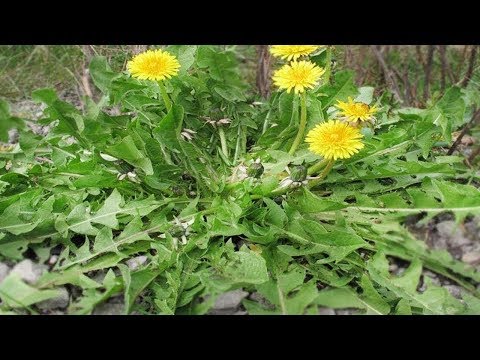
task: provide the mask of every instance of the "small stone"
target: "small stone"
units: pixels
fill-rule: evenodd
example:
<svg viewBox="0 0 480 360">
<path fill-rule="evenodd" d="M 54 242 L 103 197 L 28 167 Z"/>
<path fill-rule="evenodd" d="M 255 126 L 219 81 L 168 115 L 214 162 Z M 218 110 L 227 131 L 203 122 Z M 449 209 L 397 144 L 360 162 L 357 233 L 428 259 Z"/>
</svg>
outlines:
<svg viewBox="0 0 480 360">
<path fill-rule="evenodd" d="M 331 308 L 323 307 L 321 307 L 318 312 L 319 315 L 336 315 L 335 310 Z"/>
<path fill-rule="evenodd" d="M 462 298 L 461 293 L 462 295 L 462 289 L 460 286 L 454 285 L 445 285 L 444 288 L 448 290 L 452 296 L 453 296 L 458 299 L 460 299 Z"/>
<path fill-rule="evenodd" d="M 237 290 L 229 291 L 220 295 L 216 300 L 215 304 L 212 308 L 216 310 L 230 309 L 234 309 L 238 307 L 243 299 L 249 295 L 249 293 L 239 289 Z"/>
<path fill-rule="evenodd" d="M 62 287 L 57 289 L 60 291 L 58 296 L 54 298 L 48 299 L 37 304 L 37 307 L 42 310 L 62 309 L 68 307 L 70 298 L 68 290 L 64 287 Z"/>
<path fill-rule="evenodd" d="M 468 253 L 467 253 L 462 256 L 462 261 L 469 264 L 474 265 L 476 265 L 480 263 L 480 251 L 473 251 Z"/>
<path fill-rule="evenodd" d="M 32 284 L 36 282 L 47 268 L 47 266 L 40 264 L 35 263 L 29 259 L 26 259 L 15 265 L 13 269 L 12 268 L 12 273 L 16 273 L 26 282 Z"/>
<path fill-rule="evenodd" d="M 236 309 L 229 308 L 227 309 L 212 309 L 206 314 L 209 315 L 235 315 L 237 311 Z"/>
<path fill-rule="evenodd" d="M 5 279 L 8 274 L 10 270 L 8 266 L 6 264 L 2 263 L 0 263 L 0 283 Z"/>
<path fill-rule="evenodd" d="M 442 284 L 437 274 L 428 270 L 424 270 L 423 274 L 429 278 L 433 284 L 438 286 L 442 286 Z"/>
<path fill-rule="evenodd" d="M 100 284 L 102 284 L 106 275 L 106 272 L 103 270 L 97 270 L 94 275 L 89 276 L 90 278 Z"/>
<path fill-rule="evenodd" d="M 135 270 L 145 263 L 147 260 L 148 259 L 147 256 L 137 256 L 139 257 L 132 258 L 126 261 L 127 266 L 131 269 L 129 270 Z"/>
<path fill-rule="evenodd" d="M 98 305 L 93 312 L 94 315 L 123 315 L 125 306 L 123 303 L 104 303 L 99 305 Z"/>
<path fill-rule="evenodd" d="M 52 310 L 48 312 L 48 315 L 65 315 L 65 312 L 61 310 Z"/>
<path fill-rule="evenodd" d="M 58 260 L 58 256 L 56 255 L 52 255 L 48 261 L 48 262 L 50 265 L 54 265 Z"/>
<path fill-rule="evenodd" d="M 394 263 L 393 263 L 389 265 L 389 272 L 391 273 L 395 273 L 398 269 L 398 265 Z"/>
<path fill-rule="evenodd" d="M 467 236 L 474 241 L 480 241 L 480 216 L 474 216 L 471 220 L 464 223 L 464 225 L 465 231 Z"/>
<path fill-rule="evenodd" d="M 336 315 L 354 315 L 356 312 L 354 310 L 350 309 L 340 309 L 335 311 Z"/>
<path fill-rule="evenodd" d="M 449 221 L 444 221 L 437 224 L 436 226 L 439 237 L 446 241 L 449 247 L 456 248 L 470 244 L 471 240 L 466 237 L 460 227 L 454 221 L 448 220 Z"/>
<path fill-rule="evenodd" d="M 248 315 L 248 312 L 246 311 L 241 310 L 236 312 L 232 315 Z"/>
</svg>

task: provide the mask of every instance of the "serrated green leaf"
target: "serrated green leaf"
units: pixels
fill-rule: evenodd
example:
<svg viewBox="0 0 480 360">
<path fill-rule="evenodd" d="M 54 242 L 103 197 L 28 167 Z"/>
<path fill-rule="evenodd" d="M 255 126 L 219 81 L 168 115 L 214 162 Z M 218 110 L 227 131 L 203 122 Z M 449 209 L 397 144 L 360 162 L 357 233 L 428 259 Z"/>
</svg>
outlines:
<svg viewBox="0 0 480 360">
<path fill-rule="evenodd" d="M 14 273 L 10 273 L 0 284 L 0 297 L 5 304 L 11 308 L 26 307 L 39 302 L 56 297 L 60 293 L 56 290 L 39 290 L 29 285 L 22 281 L 18 274 Z"/>
</svg>

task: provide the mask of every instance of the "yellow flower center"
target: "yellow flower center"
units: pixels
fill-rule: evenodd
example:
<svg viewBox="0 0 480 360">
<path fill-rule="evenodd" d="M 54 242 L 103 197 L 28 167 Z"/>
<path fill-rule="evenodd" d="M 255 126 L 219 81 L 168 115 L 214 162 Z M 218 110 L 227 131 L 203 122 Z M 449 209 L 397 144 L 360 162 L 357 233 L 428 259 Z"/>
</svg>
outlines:
<svg viewBox="0 0 480 360">
<path fill-rule="evenodd" d="M 334 142 L 338 142 L 336 141 L 340 140 L 341 136 L 337 133 L 332 133 L 334 134 L 330 134 L 329 137 L 330 138 L 329 141 Z"/>
<path fill-rule="evenodd" d="M 346 102 L 339 101 L 337 105 L 334 105 L 340 110 L 340 114 L 344 117 L 349 121 L 353 122 L 360 121 L 366 121 L 370 120 L 375 119 L 375 114 L 379 109 L 375 106 L 370 107 L 369 105 L 361 102 L 356 102 L 351 98 Z"/>
<path fill-rule="evenodd" d="M 311 151 L 322 156 L 326 159 L 332 159 L 332 160 L 349 158 L 363 148 L 364 146 L 361 140 L 363 136 L 358 129 L 351 126 L 344 122 L 334 121 L 330 120 L 330 121 L 319 124 L 307 134 L 306 141 L 309 145 Z"/>
<path fill-rule="evenodd" d="M 358 116 L 359 117 L 367 115 L 369 111 L 369 107 L 367 104 L 361 103 L 357 103 L 353 105 L 351 111 L 352 115 Z"/>
</svg>

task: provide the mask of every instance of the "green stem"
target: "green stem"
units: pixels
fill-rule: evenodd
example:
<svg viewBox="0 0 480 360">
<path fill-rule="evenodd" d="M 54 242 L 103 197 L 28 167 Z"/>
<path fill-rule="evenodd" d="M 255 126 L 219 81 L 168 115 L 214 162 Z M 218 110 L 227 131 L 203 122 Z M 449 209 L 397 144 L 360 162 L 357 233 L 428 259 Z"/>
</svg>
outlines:
<svg viewBox="0 0 480 360">
<path fill-rule="evenodd" d="M 332 50 L 330 46 L 328 46 L 326 50 L 326 63 L 324 77 L 324 83 L 329 85 L 331 73 L 331 66 Z"/>
<path fill-rule="evenodd" d="M 233 163 L 234 165 L 237 161 L 239 155 L 240 147 L 240 142 L 242 138 L 243 138 L 242 133 L 243 130 L 241 125 L 238 126 L 237 134 L 237 138 L 234 155 Z"/>
<path fill-rule="evenodd" d="M 306 126 L 307 118 L 306 97 L 306 91 L 304 91 L 301 95 L 301 109 L 300 122 L 298 132 L 295 139 L 289 152 L 290 155 L 294 155 L 295 152 L 303 139 L 304 134 Z"/>
<path fill-rule="evenodd" d="M 307 173 L 309 175 L 311 175 L 318 172 L 320 170 L 327 164 L 328 160 L 327 159 L 323 159 L 321 160 L 315 164 L 309 167 Z"/>
<path fill-rule="evenodd" d="M 159 143 L 160 145 L 161 150 L 163 154 L 167 164 L 170 165 L 174 165 L 174 164 L 171 157 L 169 152 L 167 151 L 162 143 Z"/>
<path fill-rule="evenodd" d="M 228 160 L 228 149 L 225 135 L 224 131 L 222 127 L 218 127 L 218 131 L 220 138 L 221 144 L 221 148 L 223 153 Z"/>
<path fill-rule="evenodd" d="M 318 178 L 309 182 L 308 187 L 309 188 L 311 188 L 319 184 L 328 174 L 331 170 L 334 164 L 334 160 L 333 159 L 329 160 L 329 161 L 324 169 Z"/>
<path fill-rule="evenodd" d="M 288 186 L 284 186 L 284 187 L 277 188 L 273 190 L 268 194 L 264 195 L 253 194 L 251 195 L 251 199 L 255 200 L 256 199 L 260 199 L 266 197 L 270 197 L 270 198 L 282 195 L 288 192 L 288 190 L 292 190 L 292 188 Z"/>
<path fill-rule="evenodd" d="M 163 81 L 158 81 L 159 86 L 161 95 L 165 104 L 167 111 L 170 111 L 172 106 L 172 103 L 168 95 L 164 84 Z"/>
</svg>

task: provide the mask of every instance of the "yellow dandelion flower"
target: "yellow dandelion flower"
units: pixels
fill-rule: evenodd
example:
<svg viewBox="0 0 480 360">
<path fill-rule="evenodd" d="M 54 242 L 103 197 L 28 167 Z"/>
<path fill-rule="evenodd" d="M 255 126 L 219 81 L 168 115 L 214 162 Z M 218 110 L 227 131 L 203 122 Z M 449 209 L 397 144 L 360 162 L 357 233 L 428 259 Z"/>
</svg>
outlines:
<svg viewBox="0 0 480 360">
<path fill-rule="evenodd" d="M 292 60 L 296 60 L 302 56 L 306 56 L 314 52 L 322 46 L 306 45 L 273 45 L 270 49 L 271 54 L 277 57 L 288 60 L 288 61 Z"/>
<path fill-rule="evenodd" d="M 350 96 L 347 102 L 343 102 L 338 100 L 338 104 L 334 106 L 340 109 L 340 113 L 344 119 L 351 122 L 360 121 L 364 121 L 375 120 L 375 115 L 377 111 L 378 113 L 378 108 L 375 106 L 370 107 L 370 106 L 364 103 L 360 102 L 355 102 Z"/>
<path fill-rule="evenodd" d="M 308 133 L 305 140 L 309 145 L 310 151 L 322 156 L 326 159 L 332 160 L 343 159 L 347 159 L 364 147 L 364 145 L 361 141 L 362 135 L 359 129 L 340 121 L 334 120 L 330 120 L 330 121 L 319 124 Z"/>
<path fill-rule="evenodd" d="M 132 76 L 142 80 L 149 80 L 158 81 L 171 78 L 173 76 L 177 75 L 180 65 L 175 56 L 167 52 L 160 49 L 155 50 L 148 50 L 135 56 L 134 58 L 127 63 L 127 69 L 132 75 Z"/>
<path fill-rule="evenodd" d="M 317 85 L 318 81 L 325 71 L 324 69 L 319 67 L 310 61 L 295 61 L 285 65 L 274 73 L 273 78 L 275 85 L 282 89 L 286 89 L 289 93 L 293 88 L 295 93 L 300 93 L 304 92 L 306 88 L 313 88 Z"/>
</svg>

